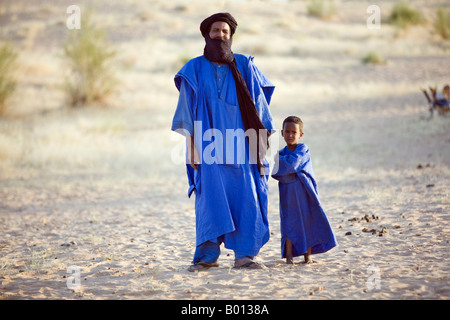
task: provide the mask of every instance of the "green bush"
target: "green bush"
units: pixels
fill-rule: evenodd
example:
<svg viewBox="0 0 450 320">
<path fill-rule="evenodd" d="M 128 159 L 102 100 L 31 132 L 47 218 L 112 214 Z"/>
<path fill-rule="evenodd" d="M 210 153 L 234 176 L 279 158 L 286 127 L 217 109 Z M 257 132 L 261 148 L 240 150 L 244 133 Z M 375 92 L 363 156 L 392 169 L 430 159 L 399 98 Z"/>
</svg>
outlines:
<svg viewBox="0 0 450 320">
<path fill-rule="evenodd" d="M 402 29 L 406 28 L 410 25 L 416 25 L 421 24 L 424 20 L 422 14 L 418 11 L 409 7 L 405 4 L 401 2 L 396 4 L 393 8 L 389 18 L 389 23 L 397 27 Z"/>
<path fill-rule="evenodd" d="M 446 39 L 450 39 L 450 15 L 446 14 L 445 10 L 441 8 L 437 12 L 437 17 L 434 24 L 435 29 L 442 38 Z"/>
<path fill-rule="evenodd" d="M 64 46 L 64 54 L 70 70 L 70 73 L 65 86 L 71 106 L 85 105 L 94 102 L 105 102 L 108 96 L 113 93 L 118 83 L 116 78 L 112 70 L 112 63 L 117 53 L 111 46 L 107 40 L 105 31 L 96 27 L 91 20 L 91 11 L 83 15 L 81 29 L 77 30 L 71 30 L 69 39 Z"/>
<path fill-rule="evenodd" d="M 362 58 L 362 63 L 365 64 L 386 64 L 387 62 L 385 58 L 384 58 L 379 54 L 375 52 L 371 52 Z"/>
<path fill-rule="evenodd" d="M 15 71 L 17 67 L 17 57 L 18 55 L 12 45 L 7 44 L 3 44 L 0 48 L 0 114 L 4 113 L 6 109 L 6 102 L 9 97 L 14 93 L 17 84 Z"/>
<path fill-rule="evenodd" d="M 309 15 L 323 19 L 327 19 L 331 17 L 335 12 L 336 10 L 332 2 L 328 0 L 310 0 L 307 9 L 307 11 Z"/>
</svg>

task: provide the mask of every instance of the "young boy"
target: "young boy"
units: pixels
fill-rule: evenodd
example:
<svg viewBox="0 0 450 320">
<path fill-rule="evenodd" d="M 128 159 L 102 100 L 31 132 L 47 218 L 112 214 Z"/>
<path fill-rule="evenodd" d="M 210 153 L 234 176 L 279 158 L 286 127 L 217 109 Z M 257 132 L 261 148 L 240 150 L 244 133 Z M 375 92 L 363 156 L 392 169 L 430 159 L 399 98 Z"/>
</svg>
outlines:
<svg viewBox="0 0 450 320">
<path fill-rule="evenodd" d="M 303 122 L 299 117 L 291 116 L 284 120 L 281 132 L 287 146 L 279 151 L 275 159 L 275 165 L 271 176 L 279 182 L 280 206 L 281 234 L 281 244 L 282 258 L 286 258 L 286 264 L 293 264 L 293 258 L 304 254 L 306 264 L 314 262 L 310 255 L 326 252 L 338 244 L 325 213 L 322 208 L 318 198 L 317 185 L 313 173 L 309 149 L 304 143 L 297 143 L 303 135 Z"/>
</svg>

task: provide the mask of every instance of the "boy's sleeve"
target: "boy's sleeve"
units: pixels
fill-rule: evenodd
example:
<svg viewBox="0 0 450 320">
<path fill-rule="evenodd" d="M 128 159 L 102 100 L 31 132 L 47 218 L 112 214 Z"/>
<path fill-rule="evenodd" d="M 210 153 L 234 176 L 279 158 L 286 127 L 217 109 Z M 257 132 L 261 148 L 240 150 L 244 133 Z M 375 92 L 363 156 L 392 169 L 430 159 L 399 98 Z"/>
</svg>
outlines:
<svg viewBox="0 0 450 320">
<path fill-rule="evenodd" d="M 310 157 L 309 148 L 304 145 L 300 148 L 294 152 L 287 155 L 279 154 L 278 159 L 275 164 L 272 174 L 273 178 L 282 182 L 291 175 L 295 178 L 296 173 L 304 169 L 306 165 L 310 162 Z"/>
</svg>

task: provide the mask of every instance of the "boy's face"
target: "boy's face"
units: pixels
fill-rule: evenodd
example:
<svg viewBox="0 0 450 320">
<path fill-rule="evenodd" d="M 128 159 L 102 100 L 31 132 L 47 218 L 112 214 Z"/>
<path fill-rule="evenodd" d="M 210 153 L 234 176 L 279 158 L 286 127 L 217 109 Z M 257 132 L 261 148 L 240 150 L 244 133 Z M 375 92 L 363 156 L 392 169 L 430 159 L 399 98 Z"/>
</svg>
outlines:
<svg viewBox="0 0 450 320">
<path fill-rule="evenodd" d="M 283 137 L 285 141 L 288 146 L 296 146 L 298 142 L 299 139 L 303 136 L 303 132 L 300 129 L 299 124 L 292 122 L 286 122 L 281 132 Z"/>
</svg>

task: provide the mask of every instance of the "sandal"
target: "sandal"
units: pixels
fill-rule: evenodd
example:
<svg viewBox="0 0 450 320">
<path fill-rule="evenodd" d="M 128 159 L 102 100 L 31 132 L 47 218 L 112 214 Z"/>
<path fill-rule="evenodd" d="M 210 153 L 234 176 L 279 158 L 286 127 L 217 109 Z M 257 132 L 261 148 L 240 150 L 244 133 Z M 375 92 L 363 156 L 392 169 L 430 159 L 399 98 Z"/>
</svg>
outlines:
<svg viewBox="0 0 450 320">
<path fill-rule="evenodd" d="M 200 261 L 196 263 L 195 263 L 190 266 L 189 266 L 187 270 L 190 272 L 200 271 L 202 270 L 206 270 L 212 267 L 217 267 L 219 266 L 218 263 L 209 263 L 204 261 Z"/>
<path fill-rule="evenodd" d="M 263 265 L 253 261 L 249 261 L 249 262 L 242 264 L 244 265 L 236 266 L 235 264 L 234 268 L 237 269 L 264 269 L 264 267 Z"/>
</svg>

